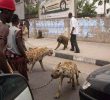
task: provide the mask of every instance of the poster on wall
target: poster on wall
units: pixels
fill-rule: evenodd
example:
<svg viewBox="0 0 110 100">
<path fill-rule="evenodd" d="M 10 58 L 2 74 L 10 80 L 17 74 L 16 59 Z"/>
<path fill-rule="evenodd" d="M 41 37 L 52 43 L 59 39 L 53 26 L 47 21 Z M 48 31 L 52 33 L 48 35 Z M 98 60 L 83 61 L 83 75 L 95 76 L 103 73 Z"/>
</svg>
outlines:
<svg viewBox="0 0 110 100">
<path fill-rule="evenodd" d="M 39 12 L 39 18 L 42 19 L 57 18 L 61 18 L 68 17 L 68 13 L 71 12 L 72 12 L 74 16 L 75 13 L 74 8 L 74 0 L 43 0 L 40 5 Z"/>
</svg>

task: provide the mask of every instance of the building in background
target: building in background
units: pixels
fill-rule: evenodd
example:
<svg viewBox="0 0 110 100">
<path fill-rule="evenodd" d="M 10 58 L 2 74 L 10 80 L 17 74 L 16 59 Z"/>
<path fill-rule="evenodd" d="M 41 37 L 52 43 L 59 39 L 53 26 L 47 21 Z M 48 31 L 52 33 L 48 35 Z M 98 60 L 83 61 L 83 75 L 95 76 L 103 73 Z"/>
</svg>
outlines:
<svg viewBox="0 0 110 100">
<path fill-rule="evenodd" d="M 39 12 L 39 17 L 40 19 L 44 19 L 59 18 L 65 18 L 66 17 L 67 18 L 68 17 L 68 13 L 70 12 L 74 13 L 72 14 L 75 15 L 75 11 L 74 0 L 44 0 L 40 3 Z"/>
<path fill-rule="evenodd" d="M 105 0 L 102 0 L 102 4 L 100 6 L 97 1 L 96 6 L 97 7 L 96 10 L 97 14 L 100 15 L 104 15 L 104 2 Z M 105 8 L 105 16 L 110 17 L 110 0 L 106 0 Z"/>
<path fill-rule="evenodd" d="M 108 0 L 108 4 L 109 4 L 107 9 L 106 12 L 106 16 L 109 17 L 110 17 L 110 0 Z"/>
<path fill-rule="evenodd" d="M 24 4 L 24 0 L 15 0 L 16 4 L 16 9 L 15 14 L 17 14 L 18 15 L 20 19 L 25 19 L 25 11 Z"/>
</svg>

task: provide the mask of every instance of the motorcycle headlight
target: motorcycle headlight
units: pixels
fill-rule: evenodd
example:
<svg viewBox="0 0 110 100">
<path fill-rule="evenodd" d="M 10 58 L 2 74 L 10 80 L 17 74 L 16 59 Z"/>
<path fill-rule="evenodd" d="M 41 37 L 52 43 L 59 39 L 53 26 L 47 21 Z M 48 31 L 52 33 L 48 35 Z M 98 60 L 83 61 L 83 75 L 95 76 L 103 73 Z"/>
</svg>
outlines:
<svg viewBox="0 0 110 100">
<path fill-rule="evenodd" d="M 91 84 L 87 81 L 85 82 L 84 83 L 82 87 L 84 90 L 91 86 Z"/>
</svg>

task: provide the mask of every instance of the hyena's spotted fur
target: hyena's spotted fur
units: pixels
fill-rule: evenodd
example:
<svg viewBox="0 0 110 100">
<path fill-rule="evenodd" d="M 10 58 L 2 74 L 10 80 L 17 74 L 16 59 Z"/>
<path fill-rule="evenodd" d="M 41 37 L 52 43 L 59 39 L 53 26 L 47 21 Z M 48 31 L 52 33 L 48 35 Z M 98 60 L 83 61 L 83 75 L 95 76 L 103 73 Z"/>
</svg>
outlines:
<svg viewBox="0 0 110 100">
<path fill-rule="evenodd" d="M 31 73 L 32 71 L 32 70 L 37 60 L 38 61 L 39 61 L 40 64 L 42 69 L 43 69 L 44 72 L 45 70 L 45 69 L 42 62 L 43 58 L 48 55 L 49 56 L 51 56 L 53 54 L 53 50 L 46 48 L 48 47 L 40 48 L 36 47 L 38 48 L 32 48 L 27 51 L 26 50 L 26 55 L 28 59 L 30 64 L 32 64 L 30 71 Z"/>
</svg>

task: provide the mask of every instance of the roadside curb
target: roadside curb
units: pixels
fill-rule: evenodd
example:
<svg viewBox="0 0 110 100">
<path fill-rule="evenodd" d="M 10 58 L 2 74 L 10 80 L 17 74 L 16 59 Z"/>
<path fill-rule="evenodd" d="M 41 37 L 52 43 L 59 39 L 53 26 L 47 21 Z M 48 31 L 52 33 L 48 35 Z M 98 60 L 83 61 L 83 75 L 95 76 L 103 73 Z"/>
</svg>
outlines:
<svg viewBox="0 0 110 100">
<path fill-rule="evenodd" d="M 65 54 L 66 53 L 55 52 L 55 55 L 53 56 L 66 59 L 78 61 L 86 63 L 93 64 L 100 66 L 104 66 L 105 65 L 110 64 L 110 62 L 108 61 L 107 61 L 96 59 L 86 57 L 73 55 Z"/>
</svg>

